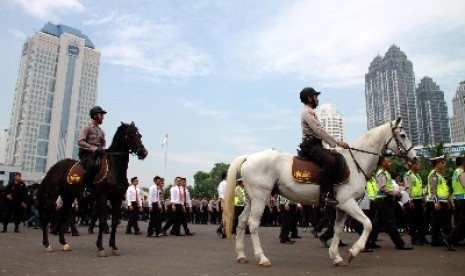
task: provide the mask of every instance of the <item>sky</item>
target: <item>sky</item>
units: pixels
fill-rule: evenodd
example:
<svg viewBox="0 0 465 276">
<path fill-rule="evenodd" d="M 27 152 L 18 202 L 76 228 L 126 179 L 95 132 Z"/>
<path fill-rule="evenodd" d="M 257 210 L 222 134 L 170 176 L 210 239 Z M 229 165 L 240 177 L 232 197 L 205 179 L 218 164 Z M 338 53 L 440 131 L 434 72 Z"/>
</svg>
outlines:
<svg viewBox="0 0 465 276">
<path fill-rule="evenodd" d="M 364 81 L 370 63 L 378 54 L 383 56 L 391 45 L 396 44 L 413 64 L 417 85 L 424 76 L 430 76 L 444 91 L 451 115 L 451 102 L 459 82 L 465 80 L 465 2 L 461 0 L 434 1 L 430 0 L 401 0 L 379 1 L 362 0 L 342 1 L 325 0 L 285 1 L 280 0 L 250 1 L 200 0 L 196 1 L 164 0 L 0 0 L 0 127 L 8 129 L 22 46 L 27 37 L 31 37 L 48 22 L 72 26 L 87 35 L 101 54 L 101 61 L 97 101 L 108 113 L 102 126 L 109 141 L 121 122 L 136 122 L 149 155 L 144 161 L 131 157 L 128 176 L 138 176 L 142 186 L 149 187 L 155 175 L 164 176 L 168 185 L 175 176 L 185 176 L 191 186 L 197 171 L 209 172 L 217 162 L 230 163 L 236 156 L 274 148 L 293 155 L 301 139 L 299 91 L 309 85 L 321 92 L 319 104 L 332 103 L 345 119 L 345 140 L 352 143 L 367 130 Z M 169 139 L 165 150 L 160 146 L 166 133 Z"/>
</svg>

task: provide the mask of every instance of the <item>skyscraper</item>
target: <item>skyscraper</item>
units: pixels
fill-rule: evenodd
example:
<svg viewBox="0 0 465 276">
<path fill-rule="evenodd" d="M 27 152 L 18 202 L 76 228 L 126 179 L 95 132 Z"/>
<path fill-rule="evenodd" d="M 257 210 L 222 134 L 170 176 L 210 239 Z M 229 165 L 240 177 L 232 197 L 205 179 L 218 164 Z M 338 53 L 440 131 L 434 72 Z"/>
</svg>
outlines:
<svg viewBox="0 0 465 276">
<path fill-rule="evenodd" d="M 318 116 L 324 129 L 337 140 L 344 140 L 344 123 L 342 115 L 335 109 L 334 105 L 328 104 L 322 104 Z"/>
<path fill-rule="evenodd" d="M 397 117 L 401 116 L 403 121 L 403 125 L 410 139 L 415 146 L 419 143 L 417 112 L 417 107 L 415 91 L 415 80 L 412 62 L 408 60 L 406 55 L 396 45 L 392 45 L 388 50 L 384 57 L 378 56 L 374 58 L 369 67 L 369 71 L 365 76 L 365 88 L 367 119 L 367 127 L 370 129 L 396 119 Z"/>
<path fill-rule="evenodd" d="M 77 147 L 76 142 L 80 129 L 89 119 L 88 111 L 96 102 L 100 55 L 89 38 L 78 30 L 64 25 L 56 25 L 48 23 L 32 37 L 27 39 L 23 47 L 10 122 L 6 159 L 6 164 L 21 165 L 24 179 L 38 179 L 56 162 L 65 158 L 77 158 Z"/>
<path fill-rule="evenodd" d="M 450 129 L 447 105 L 444 99 L 444 92 L 440 90 L 440 87 L 429 77 L 425 76 L 421 80 L 416 89 L 417 94 L 419 125 L 419 141 L 421 145 L 429 145 L 433 146 L 439 143 L 450 143 L 451 140 L 450 135 Z"/>
<path fill-rule="evenodd" d="M 450 119 L 451 129 L 451 139 L 453 143 L 465 142 L 465 81 L 462 81 L 457 88 L 456 93 L 453 98 L 452 101 L 453 114 Z"/>
</svg>

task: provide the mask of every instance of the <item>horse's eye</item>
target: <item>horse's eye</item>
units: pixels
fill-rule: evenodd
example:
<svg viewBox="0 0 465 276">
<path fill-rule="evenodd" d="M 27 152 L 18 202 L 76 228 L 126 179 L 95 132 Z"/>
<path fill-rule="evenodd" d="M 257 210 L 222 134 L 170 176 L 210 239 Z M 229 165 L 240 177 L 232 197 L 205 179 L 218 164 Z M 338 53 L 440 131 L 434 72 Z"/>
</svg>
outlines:
<svg viewBox="0 0 465 276">
<path fill-rule="evenodd" d="M 406 134 L 402 134 L 399 136 L 403 139 L 407 138 L 406 137 Z"/>
</svg>

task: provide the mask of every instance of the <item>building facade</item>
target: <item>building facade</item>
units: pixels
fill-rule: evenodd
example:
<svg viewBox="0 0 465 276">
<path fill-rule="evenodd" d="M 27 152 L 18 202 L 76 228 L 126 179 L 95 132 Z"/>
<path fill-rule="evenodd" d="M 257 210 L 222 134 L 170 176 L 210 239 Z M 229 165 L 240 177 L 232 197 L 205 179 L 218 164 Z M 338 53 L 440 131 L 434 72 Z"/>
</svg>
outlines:
<svg viewBox="0 0 465 276">
<path fill-rule="evenodd" d="M 337 140 L 344 140 L 344 121 L 342 115 L 335 109 L 334 105 L 330 104 L 322 104 L 320 108 L 320 113 L 319 111 L 318 116 L 323 127 L 329 134 Z"/>
<path fill-rule="evenodd" d="M 56 25 L 48 23 L 32 37 L 27 39 L 23 47 L 10 122 L 6 155 L 6 164 L 21 165 L 23 180 L 33 180 L 41 178 L 49 168 L 57 162 L 65 158 L 77 158 L 78 151 L 76 142 L 81 128 L 89 119 L 88 111 L 96 103 L 97 95 L 97 82 L 99 73 L 100 55 L 89 38 L 78 30 L 64 25 Z"/>
<path fill-rule="evenodd" d="M 451 143 L 450 132 L 450 128 L 447 104 L 444 98 L 444 92 L 440 90 L 440 87 L 429 77 L 425 76 L 421 80 L 416 89 L 419 115 L 419 145 L 435 145 L 441 143 Z"/>
<path fill-rule="evenodd" d="M 453 114 L 450 119 L 451 129 L 451 142 L 456 143 L 465 142 L 465 81 L 462 81 L 457 88 L 456 92 L 452 100 L 452 104 Z"/>
<path fill-rule="evenodd" d="M 410 139 L 415 146 L 419 143 L 417 106 L 415 90 L 415 80 L 412 62 L 408 60 L 406 55 L 396 45 L 392 45 L 388 50 L 384 57 L 378 56 L 374 58 L 369 67 L 369 71 L 365 76 L 365 88 L 367 121 L 367 128 L 371 129 L 402 116 L 403 125 Z"/>
<path fill-rule="evenodd" d="M 8 135 L 8 129 L 3 129 L 0 133 L 0 164 L 4 164 L 6 161 L 6 151 Z"/>
</svg>

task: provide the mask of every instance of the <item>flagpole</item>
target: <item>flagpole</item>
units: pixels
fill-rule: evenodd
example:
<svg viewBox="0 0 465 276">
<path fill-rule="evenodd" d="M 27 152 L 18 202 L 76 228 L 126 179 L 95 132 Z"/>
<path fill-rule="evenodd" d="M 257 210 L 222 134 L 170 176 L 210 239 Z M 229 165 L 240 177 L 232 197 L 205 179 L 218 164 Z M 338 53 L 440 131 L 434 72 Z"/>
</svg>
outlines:
<svg viewBox="0 0 465 276">
<path fill-rule="evenodd" d="M 168 140 L 168 134 L 165 134 L 164 139 L 163 137 L 162 143 L 161 145 L 164 150 L 164 178 L 166 178 L 167 168 L 167 149 L 168 143 L 167 138 Z"/>
</svg>

